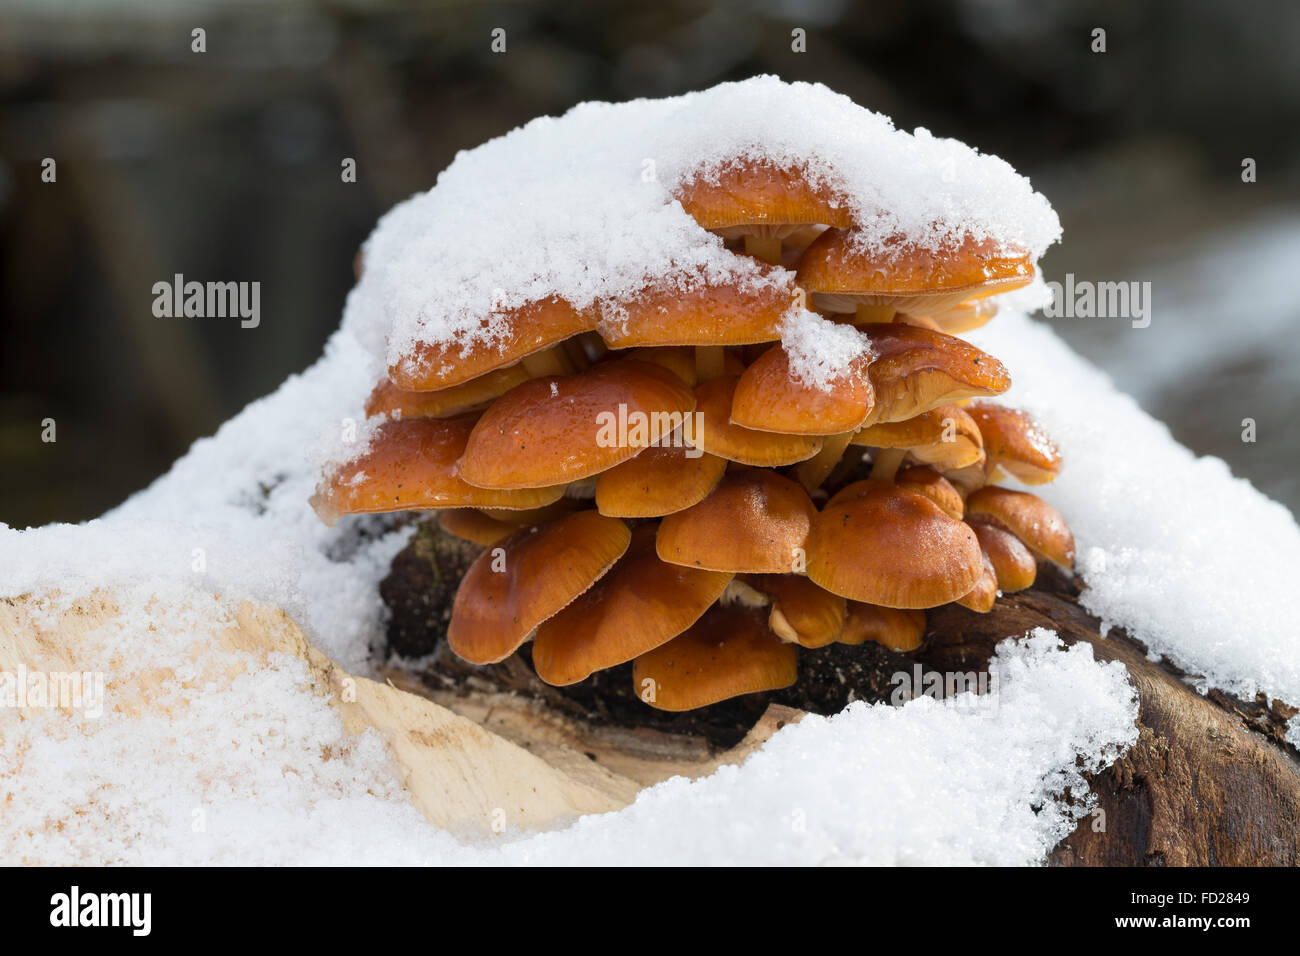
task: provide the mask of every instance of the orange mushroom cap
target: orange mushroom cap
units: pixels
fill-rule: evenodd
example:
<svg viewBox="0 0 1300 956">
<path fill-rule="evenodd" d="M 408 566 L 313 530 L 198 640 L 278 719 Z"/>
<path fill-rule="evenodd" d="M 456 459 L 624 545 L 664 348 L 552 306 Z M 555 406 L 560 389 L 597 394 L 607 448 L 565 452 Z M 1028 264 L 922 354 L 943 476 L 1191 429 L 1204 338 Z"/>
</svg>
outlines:
<svg viewBox="0 0 1300 956">
<path fill-rule="evenodd" d="M 673 444 L 649 447 L 631 459 L 599 474 L 595 491 L 596 506 L 602 514 L 628 518 L 661 517 L 695 505 L 709 495 L 721 480 L 727 465 L 724 459 L 686 447 L 672 435 Z"/>
<path fill-rule="evenodd" d="M 960 521 L 964 515 L 964 503 L 961 493 L 954 485 L 932 468 L 925 466 L 912 466 L 901 470 L 895 475 L 894 482 L 897 486 L 924 496 L 932 501 L 951 517 Z"/>
<path fill-rule="evenodd" d="M 617 349 L 645 346 L 726 346 L 771 342 L 781 339 L 781 323 L 797 299 L 797 289 L 788 273 L 760 264 L 764 277 L 761 281 L 746 280 L 718 281 L 705 278 L 683 284 L 679 282 L 650 286 L 629 300 L 608 306 L 603 310 L 598 329 L 609 347 Z"/>
<path fill-rule="evenodd" d="M 438 516 L 439 524 L 443 531 L 461 539 L 485 547 L 490 546 L 518 531 L 518 526 L 490 516 L 476 509 L 462 508 L 442 511 Z"/>
<path fill-rule="evenodd" d="M 601 362 L 582 374 L 569 376 L 546 376 L 528 381 L 495 401 L 475 426 L 459 464 L 460 475 L 469 483 L 488 488 L 526 488 L 576 481 L 597 474 L 627 460 L 680 427 L 695 404 L 695 396 L 676 376 L 657 365 L 628 359 Z"/>
<path fill-rule="evenodd" d="M 1037 564 L 1034 555 L 1024 543 L 1013 534 L 996 525 L 981 521 L 971 523 L 983 552 L 992 565 L 996 578 L 998 588 L 1005 592 L 1015 592 L 1032 586 L 1036 578 Z"/>
<path fill-rule="evenodd" d="M 802 486 L 769 470 L 755 469 L 728 473 L 713 492 L 697 505 L 664 517 L 659 525 L 657 552 L 662 561 L 722 571 L 779 574 L 798 569 L 816 509 Z"/>
<path fill-rule="evenodd" d="M 1005 249 L 992 240 L 979 240 L 969 235 L 958 241 L 946 241 L 928 248 L 900 236 L 875 249 L 853 230 L 829 229 L 818 237 L 801 256 L 796 281 L 815 294 L 816 305 L 833 311 L 852 312 L 859 305 L 892 305 L 909 314 L 930 315 L 953 307 L 968 298 L 1009 291 L 1026 285 L 1033 279 L 1034 269 L 1028 252 L 1017 248 Z"/>
<path fill-rule="evenodd" d="M 814 519 L 807 543 L 808 577 L 823 588 L 852 600 L 898 608 L 923 608 L 948 603 L 969 592 L 982 572 L 982 556 L 974 532 L 961 521 L 955 520 L 928 498 L 886 482 L 867 479 L 841 489 Z"/>
<path fill-rule="evenodd" d="M 565 608 L 539 626 L 531 655 L 538 677 L 552 685 L 568 685 L 582 680 L 595 671 L 613 667 L 642 655 L 686 630 L 720 597 L 733 577 L 730 573 L 691 568 L 660 561 L 655 551 L 656 527 L 644 524 L 633 531 L 630 546 L 612 570 Z"/>
<path fill-rule="evenodd" d="M 387 379 L 379 382 L 367 400 L 364 410 L 368 418 L 385 413 L 394 417 L 409 418 L 419 417 L 438 418 L 459 414 L 491 401 L 518 385 L 528 380 L 529 376 L 522 366 L 514 365 L 491 371 L 461 384 L 434 391 L 409 391 L 399 388 Z"/>
<path fill-rule="evenodd" d="M 853 444 L 885 448 L 904 448 L 918 462 L 929 465 L 942 472 L 983 464 L 985 458 L 982 435 L 973 418 L 962 408 L 953 404 L 943 404 L 902 421 L 882 422 L 861 428 L 852 439 Z"/>
<path fill-rule="evenodd" d="M 959 338 L 901 323 L 865 325 L 861 331 L 870 341 L 876 358 L 868 367 L 868 375 L 875 392 L 876 406 L 869 422 L 896 422 L 912 418 L 939 405 L 965 398 L 1001 393 L 1011 386 L 1010 377 L 1002 363 L 992 356 Z"/>
<path fill-rule="evenodd" d="M 1061 463 L 1060 452 L 1047 434 L 1030 415 L 1017 409 L 990 402 L 974 402 L 966 409 L 983 436 L 991 477 L 997 478 L 995 468 L 1000 468 L 1026 484 L 1038 484 L 1052 481 L 1060 471 Z"/>
<path fill-rule="evenodd" d="M 813 457 L 822 447 L 821 437 L 753 430 L 731 423 L 731 413 L 740 376 L 726 376 L 701 383 L 695 390 L 699 423 L 693 440 L 696 447 L 725 459 L 757 467 L 779 467 L 796 463 Z"/>
<path fill-rule="evenodd" d="M 551 297 L 529 303 L 520 308 L 482 321 L 483 328 L 493 327 L 493 335 L 466 345 L 462 340 L 420 345 L 412 355 L 389 366 L 389 379 L 400 388 L 409 391 L 442 389 L 461 384 L 499 368 L 504 367 L 580 333 L 595 330 L 596 324 L 593 314 L 579 311 L 561 299 Z"/>
<path fill-rule="evenodd" d="M 770 160 L 741 158 L 714 170 L 703 170 L 678 186 L 673 192 L 684 208 L 702 227 L 729 237 L 751 232 L 773 238 L 781 238 L 804 226 L 815 224 L 849 226 L 852 221 L 845 199 L 827 184 L 812 177 L 806 167 L 790 164 L 783 165 Z"/>
<path fill-rule="evenodd" d="M 846 599 L 824 590 L 805 577 L 796 574 L 768 575 L 747 575 L 745 582 L 769 598 L 771 602 L 768 620 L 769 627 L 780 639 L 808 648 L 818 648 L 834 642 L 843 631 L 846 613 Z"/>
<path fill-rule="evenodd" d="M 623 522 L 590 510 L 575 512 L 544 525 L 522 529 L 480 554 L 467 571 L 455 596 L 447 637 L 449 646 L 460 657 L 474 664 L 494 663 L 512 655 L 540 624 L 560 611 L 602 577 L 628 548 L 631 533 Z"/>
<path fill-rule="evenodd" d="M 352 460 L 332 470 L 321 482 L 310 502 L 322 519 L 332 526 L 342 514 L 385 512 L 456 507 L 488 507 L 508 509 L 530 509 L 556 502 L 563 493 L 563 486 L 520 490 L 488 490 L 470 484 L 458 477 L 454 464 L 464 451 L 475 422 L 468 418 L 451 419 L 406 419 L 384 422 L 378 426 L 366 450 Z"/>
<path fill-rule="evenodd" d="M 633 690 L 648 704 L 664 711 L 688 711 L 740 695 L 788 687 L 797 679 L 797 645 L 782 641 L 768 629 L 760 612 L 733 605 L 715 605 L 685 633 L 637 658 L 633 665 Z"/>
<path fill-rule="evenodd" d="M 882 645 L 892 650 L 903 652 L 914 650 L 921 645 L 926 625 L 925 611 L 917 609 L 898 609 L 854 601 L 848 602 L 844 629 L 837 640 L 841 644 L 858 645 L 871 641 Z"/>
<path fill-rule="evenodd" d="M 1072 567 L 1075 553 L 1075 542 L 1069 527 L 1057 510 L 1036 495 L 995 486 L 986 486 L 971 493 L 967 499 L 967 518 L 973 521 L 985 521 L 998 525 L 1017 537 L 1034 553 L 1066 568 Z"/>
<path fill-rule="evenodd" d="M 874 404 L 874 394 L 866 375 L 866 360 L 859 361 L 851 371 L 832 382 L 826 389 L 798 380 L 791 370 L 789 356 L 783 346 L 775 345 L 765 352 L 741 375 L 734 391 L 730 415 L 732 424 L 748 429 L 788 434 L 821 436 L 851 431 L 862 425 Z"/>
<path fill-rule="evenodd" d="M 978 613 L 987 613 L 992 610 L 996 601 L 998 588 L 995 570 L 987 554 L 982 554 L 983 569 L 975 585 L 968 593 L 957 599 L 957 603 Z"/>
<path fill-rule="evenodd" d="M 945 309 L 938 310 L 927 316 L 937 330 L 952 335 L 960 335 L 982 327 L 998 314 L 999 308 L 997 302 L 991 297 L 985 296 L 965 300 Z M 905 321 L 913 316 L 903 316 Z"/>
</svg>

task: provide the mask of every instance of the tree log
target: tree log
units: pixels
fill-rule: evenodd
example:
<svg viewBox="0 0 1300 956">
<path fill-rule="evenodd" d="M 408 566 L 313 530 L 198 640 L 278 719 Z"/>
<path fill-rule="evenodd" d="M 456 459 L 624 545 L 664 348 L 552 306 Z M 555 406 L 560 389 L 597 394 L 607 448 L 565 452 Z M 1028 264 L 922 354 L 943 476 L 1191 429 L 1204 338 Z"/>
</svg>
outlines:
<svg viewBox="0 0 1300 956">
<path fill-rule="evenodd" d="M 1033 589 L 1000 597 L 992 612 L 980 615 L 955 605 L 929 611 L 926 639 L 919 651 L 904 656 L 874 644 L 801 650 L 799 681 L 785 690 L 739 698 L 683 714 L 662 713 L 642 703 L 633 691 L 629 664 L 599 673 L 572 687 L 549 687 L 534 676 L 527 645 L 506 661 L 482 668 L 464 663 L 448 650 L 444 636 L 457 583 L 480 549 L 449 536 L 427 519 L 395 562 L 380 591 L 393 614 L 388 628 L 389 650 L 398 656 L 391 676 L 448 707 L 487 724 L 525 746 L 542 745 L 540 737 L 559 733 L 572 746 L 634 778 L 632 757 L 652 757 L 663 764 L 707 768 L 747 737 L 772 704 L 785 719 L 796 719 L 798 712 L 835 713 L 854 700 L 887 701 L 895 687 L 890 678 L 920 663 L 924 672 L 983 672 L 999 641 L 1039 627 L 1054 629 L 1066 643 L 1087 642 L 1098 659 L 1122 661 L 1139 693 L 1138 742 L 1115 764 L 1090 779 L 1100 807 L 1050 854 L 1054 865 L 1295 865 L 1300 862 L 1300 755 L 1284 741 L 1285 722 L 1296 711 L 1278 702 L 1242 701 L 1221 692 L 1198 695 L 1185 675 L 1167 663 L 1149 660 L 1146 649 L 1116 628 L 1103 637 L 1099 622 L 1077 603 L 1082 582 L 1045 568 Z M 638 778 L 647 784 L 662 775 L 642 770 Z"/>
</svg>

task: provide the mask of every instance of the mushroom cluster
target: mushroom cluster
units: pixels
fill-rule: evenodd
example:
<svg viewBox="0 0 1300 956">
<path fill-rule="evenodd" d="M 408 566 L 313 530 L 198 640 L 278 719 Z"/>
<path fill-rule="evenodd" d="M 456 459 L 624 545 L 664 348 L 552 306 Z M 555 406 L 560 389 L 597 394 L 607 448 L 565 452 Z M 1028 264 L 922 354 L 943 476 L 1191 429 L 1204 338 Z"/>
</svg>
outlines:
<svg viewBox="0 0 1300 956">
<path fill-rule="evenodd" d="M 1000 593 L 1030 587 L 1040 560 L 1071 566 L 1074 540 L 1060 515 L 1036 495 L 997 486 L 1004 474 L 1028 485 L 1052 480 L 1061 457 L 1045 433 L 1023 412 L 984 400 L 1009 388 L 1009 374 L 997 359 L 958 337 L 996 314 L 995 295 L 1029 284 L 1035 269 L 1027 251 L 971 236 L 920 244 L 901 234 L 884 243 L 863 241 L 845 198 L 797 165 L 739 158 L 677 186 L 675 200 L 734 255 L 759 261 L 764 282 L 721 281 L 703 271 L 694 281 L 650 283 L 628 298 L 581 310 L 555 295 L 492 314 L 491 339 L 429 343 L 388 369 L 364 409 L 376 426 L 360 454 L 327 470 L 312 504 L 328 523 L 355 512 L 437 511 L 442 529 L 483 548 L 456 593 L 447 639 L 453 652 L 475 665 L 502 661 L 531 641 L 532 664 L 542 681 L 563 686 L 630 661 L 637 695 L 650 706 L 676 712 L 794 683 L 799 649 L 875 641 L 900 652 L 920 646 L 928 609 L 953 602 L 987 613 Z M 859 338 L 861 351 L 826 381 L 811 380 L 802 370 L 786 333 L 791 316 L 810 312 Z"/>
</svg>

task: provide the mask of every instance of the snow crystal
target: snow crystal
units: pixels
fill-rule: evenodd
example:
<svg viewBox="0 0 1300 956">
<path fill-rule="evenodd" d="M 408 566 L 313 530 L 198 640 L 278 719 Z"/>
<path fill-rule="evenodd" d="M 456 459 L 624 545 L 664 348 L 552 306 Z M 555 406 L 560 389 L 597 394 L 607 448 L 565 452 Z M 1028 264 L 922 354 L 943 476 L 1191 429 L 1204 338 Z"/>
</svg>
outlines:
<svg viewBox="0 0 1300 956">
<path fill-rule="evenodd" d="M 869 244 L 901 233 L 927 244 L 964 233 L 1030 249 L 1035 260 L 1060 235 L 1059 221 L 1047 201 L 1006 163 L 957 141 L 896 130 L 889 120 L 820 85 L 789 83 L 768 75 L 675 98 L 578 105 L 560 118 L 543 117 L 458 156 L 431 188 L 388 212 L 365 245 L 363 274 L 346 313 L 358 338 L 384 353 L 390 366 L 406 360 L 420 343 L 493 341 L 505 332 L 501 311 L 556 294 L 581 310 L 607 303 L 616 317 L 619 303 L 652 282 L 734 281 L 748 286 L 773 281 L 750 258 L 727 252 L 720 239 L 699 227 L 671 197 L 674 186 L 700 173 L 707 176 L 740 157 L 806 167 L 807 175 L 844 195 Z"/>
<path fill-rule="evenodd" d="M 789 358 L 789 368 L 793 377 L 802 383 L 826 390 L 849 373 L 857 363 L 870 357 L 869 341 L 853 325 L 836 323 L 810 311 L 802 310 L 787 316 L 782 328 L 782 342 Z"/>
</svg>

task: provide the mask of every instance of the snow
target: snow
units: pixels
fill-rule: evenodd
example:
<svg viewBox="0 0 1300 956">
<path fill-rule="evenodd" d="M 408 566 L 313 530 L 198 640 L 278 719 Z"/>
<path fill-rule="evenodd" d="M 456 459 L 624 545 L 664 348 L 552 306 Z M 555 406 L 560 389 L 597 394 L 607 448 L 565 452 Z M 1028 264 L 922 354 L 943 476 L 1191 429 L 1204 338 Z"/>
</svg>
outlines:
<svg viewBox="0 0 1300 956">
<path fill-rule="evenodd" d="M 1001 400 L 1032 412 L 1060 447 L 1064 466 L 1056 482 L 1030 489 L 1055 505 L 1069 521 L 1076 538 L 1079 570 L 1088 585 L 1080 600 L 1106 624 L 1125 627 L 1126 631 L 1198 678 L 1200 689 L 1219 688 L 1249 699 L 1259 692 L 1292 704 L 1300 703 L 1300 622 L 1295 612 L 1293 568 L 1300 566 L 1300 528 L 1289 510 L 1259 493 L 1246 479 L 1234 478 L 1222 459 L 1195 456 L 1172 439 L 1166 426 L 1141 411 L 1133 399 L 1116 391 L 1105 374 L 1081 361 L 1048 327 L 1018 315 L 1002 315 L 969 337 L 973 343 L 999 357 L 1012 371 L 1014 386 Z M 1292 721 L 1289 739 L 1300 742 L 1300 721 Z"/>
<path fill-rule="evenodd" d="M 386 214 L 366 244 L 364 273 L 348 310 L 359 338 L 394 366 L 409 358 L 419 344 L 492 342 L 505 333 L 504 311 L 556 294 L 580 310 L 603 308 L 617 319 L 620 304 L 652 282 L 688 286 L 702 278 L 749 287 L 788 280 L 785 269 L 764 273 L 750 258 L 732 253 L 691 219 L 672 197 L 673 186 L 742 158 L 803 166 L 812 180 L 826 183 L 844 196 L 868 247 L 900 233 L 926 245 L 963 233 L 1029 249 L 1035 261 L 1060 234 L 1059 220 L 1044 197 L 1006 163 L 954 140 L 896 130 L 889 120 L 818 84 L 790 83 L 764 76 L 674 98 L 579 105 L 560 118 L 544 117 L 458 156 L 428 192 L 416 195 Z"/>
</svg>

